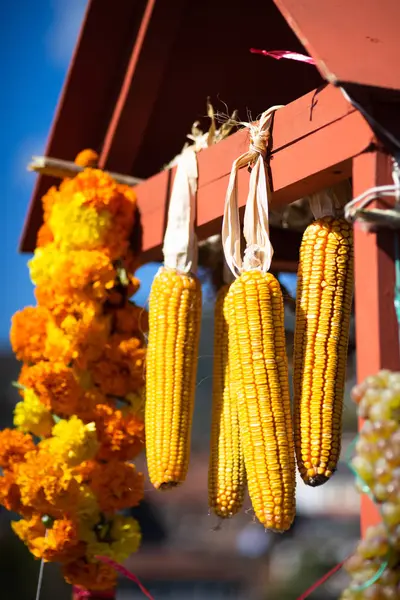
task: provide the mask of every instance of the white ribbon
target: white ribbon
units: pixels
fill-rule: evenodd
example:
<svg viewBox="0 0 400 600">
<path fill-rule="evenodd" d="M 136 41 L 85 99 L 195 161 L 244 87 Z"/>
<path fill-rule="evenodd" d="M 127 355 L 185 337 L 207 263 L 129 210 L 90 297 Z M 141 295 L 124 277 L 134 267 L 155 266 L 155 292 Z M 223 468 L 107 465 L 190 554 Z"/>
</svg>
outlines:
<svg viewBox="0 0 400 600">
<path fill-rule="evenodd" d="M 308 197 L 310 208 L 316 221 L 326 216 L 336 216 L 342 212 L 344 206 L 351 197 L 351 186 L 348 180 L 346 180 L 332 187 L 322 190 L 313 194 Z"/>
<path fill-rule="evenodd" d="M 197 238 L 195 231 L 196 201 L 198 174 L 196 150 L 190 146 L 182 152 L 177 159 L 177 168 L 169 205 L 167 226 L 164 238 L 163 250 L 164 258 L 164 265 L 169 268 L 177 270 L 183 273 L 196 272 L 198 259 Z"/>
<path fill-rule="evenodd" d="M 250 130 L 251 143 L 248 151 L 233 162 L 226 196 L 222 230 L 222 243 L 226 261 L 234 276 L 237 277 L 244 271 L 257 268 L 265 272 L 269 270 L 273 254 L 273 250 L 269 237 L 269 214 L 268 197 L 270 190 L 264 160 L 274 111 L 283 106 L 274 106 L 263 113 L 257 125 L 244 123 Z M 246 243 L 246 249 L 242 260 L 241 243 L 241 233 L 238 200 L 237 173 L 239 169 L 248 165 L 252 166 L 249 185 L 249 190 L 245 210 L 243 232 Z"/>
</svg>

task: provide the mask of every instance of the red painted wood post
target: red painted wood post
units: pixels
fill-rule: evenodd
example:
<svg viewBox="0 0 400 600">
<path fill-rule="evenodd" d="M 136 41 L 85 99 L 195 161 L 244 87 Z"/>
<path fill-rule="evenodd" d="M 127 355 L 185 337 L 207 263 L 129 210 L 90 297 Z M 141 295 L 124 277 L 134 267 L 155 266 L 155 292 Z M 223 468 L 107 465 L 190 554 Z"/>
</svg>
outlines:
<svg viewBox="0 0 400 600">
<path fill-rule="evenodd" d="M 384 367 L 393 370 L 400 370 L 398 328 L 394 306 L 394 286 L 395 282 L 394 259 L 394 236 L 398 234 L 388 230 L 383 230 L 377 233 L 365 233 L 356 223 L 354 235 L 355 259 L 355 305 L 356 327 L 357 377 L 360 382 L 367 376 L 372 375 Z M 353 159 L 353 192 L 354 198 L 371 187 L 392 183 L 391 168 L 391 158 L 378 150 L 377 152 L 367 153 Z M 375 506 L 367 496 L 363 495 L 361 501 L 361 530 L 363 536 L 368 526 L 379 523 L 380 517 Z"/>
</svg>

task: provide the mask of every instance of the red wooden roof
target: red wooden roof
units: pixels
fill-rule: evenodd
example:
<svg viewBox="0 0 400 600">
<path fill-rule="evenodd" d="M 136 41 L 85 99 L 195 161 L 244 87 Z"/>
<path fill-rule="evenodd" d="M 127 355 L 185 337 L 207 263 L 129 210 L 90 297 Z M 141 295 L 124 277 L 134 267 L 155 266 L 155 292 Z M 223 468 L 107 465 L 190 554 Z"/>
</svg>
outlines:
<svg viewBox="0 0 400 600">
<path fill-rule="evenodd" d="M 385 88 L 400 89 L 400 71 L 398 67 L 399 43 L 400 2 L 396 0 L 330 0 L 322 2 L 318 0 L 273 0 L 308 52 L 314 58 L 323 77 L 331 83 L 352 83 Z"/>
<path fill-rule="evenodd" d="M 318 0 L 248 0 L 233 7 L 231 0 L 174 1 L 150 0 L 113 0 L 111 11 L 109 0 L 90 0 L 86 15 L 49 136 L 46 152 L 48 156 L 70 160 L 85 146 L 100 152 L 100 167 L 145 178 L 158 172 L 181 148 L 193 121 L 205 114 L 205 100 L 210 96 L 217 110 L 238 109 L 242 119 L 250 109 L 254 118 L 270 105 L 289 103 L 322 83 L 319 71 L 310 65 L 284 60 L 279 61 L 251 54 L 249 48 L 286 49 L 301 52 L 308 51 L 315 59 L 320 73 L 330 82 L 352 82 L 400 89 L 400 76 L 397 66 L 397 23 L 400 12 L 399 0 L 365 0 L 360 11 L 360 0 L 338 0 L 322 3 Z M 358 114 L 348 115 L 349 107 L 332 89 L 327 94 L 316 94 L 289 105 L 277 115 L 273 144 L 274 201 L 288 202 L 296 198 L 291 191 L 296 183 L 306 178 L 299 191 L 306 193 L 315 188 L 317 174 L 324 184 L 332 183 L 332 168 L 327 178 L 322 164 L 323 158 L 315 150 L 318 139 L 326 143 L 337 142 L 338 177 L 349 176 L 350 144 L 340 147 L 338 134 L 358 136 L 352 143 L 361 149 L 371 136 Z M 199 223 L 203 235 L 217 231 L 222 213 L 221 201 L 231 161 L 246 145 L 246 133 L 242 131 L 217 147 L 208 149 L 200 158 Z M 164 172 L 137 187 L 140 207 L 148 222 L 145 231 L 145 259 L 158 258 L 172 173 Z M 40 198 L 54 181 L 48 177 L 38 176 L 21 242 L 22 251 L 32 251 L 42 216 Z M 218 199 L 215 203 L 201 201 L 203 192 Z M 313 170 L 305 166 L 308 160 L 314 160 Z M 335 131 L 331 126 L 324 132 L 322 128 L 335 122 Z M 240 173 L 240 181 L 245 181 L 246 173 Z"/>
<path fill-rule="evenodd" d="M 201 0 L 148 1 L 112 0 L 90 0 L 86 15 L 49 136 L 46 155 L 71 161 L 83 147 L 91 147 L 101 153 L 100 166 L 111 170 L 146 178 L 157 172 L 179 152 L 194 120 L 206 114 L 206 97 L 210 96 L 216 109 L 222 111 L 238 109 L 242 119 L 246 119 L 248 109 L 254 118 L 270 105 L 288 103 L 322 83 L 319 73 L 312 66 L 264 58 L 250 53 L 250 47 L 289 48 L 300 52 L 304 49 L 272 1 L 249 0 L 237 4 L 233 10 L 231 0 Z M 38 176 L 21 245 L 23 251 L 32 251 L 35 245 L 36 233 L 42 218 L 40 198 L 53 182 L 49 177 Z"/>
</svg>

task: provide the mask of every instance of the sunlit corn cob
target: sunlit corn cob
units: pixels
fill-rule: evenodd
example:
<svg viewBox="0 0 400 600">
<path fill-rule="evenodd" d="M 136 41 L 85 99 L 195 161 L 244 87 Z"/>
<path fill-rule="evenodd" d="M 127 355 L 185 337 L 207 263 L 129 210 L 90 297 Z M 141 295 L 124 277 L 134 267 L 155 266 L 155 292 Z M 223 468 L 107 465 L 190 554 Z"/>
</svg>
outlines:
<svg viewBox="0 0 400 600">
<path fill-rule="evenodd" d="M 294 427 L 297 462 L 300 473 L 306 484 L 316 486 L 323 484 L 335 471 L 340 454 L 343 400 L 353 288 L 353 250 L 352 227 L 343 219 L 324 217 L 311 224 L 304 233 L 300 251 L 300 259 L 298 272 L 296 322 L 294 353 Z"/>
<path fill-rule="evenodd" d="M 229 341 L 232 354 L 232 372 L 238 403 L 240 430 L 243 447 L 249 492 L 255 515 L 265 527 L 278 531 L 286 531 L 291 525 L 295 515 L 295 464 L 284 325 L 283 299 L 279 283 L 272 274 L 253 270 L 244 273 L 231 285 L 229 296 Z"/>
<path fill-rule="evenodd" d="M 240 437 L 238 413 L 236 398 L 229 372 L 228 329 L 229 314 L 227 296 L 229 285 L 225 285 L 219 292 L 217 296 L 214 315 L 214 354 L 213 377 L 212 418 L 211 440 L 208 489 L 209 493 L 209 506 L 217 516 L 224 518 L 231 517 L 241 509 L 244 499 L 246 479 L 243 454 Z"/>
<path fill-rule="evenodd" d="M 150 479 L 155 488 L 167 489 L 178 485 L 184 481 L 187 473 L 190 450 L 191 430 L 194 402 L 201 314 L 201 288 L 198 278 L 192 275 L 181 274 L 172 269 L 162 268 L 156 276 L 152 285 L 149 301 L 149 331 L 146 374 L 146 396 L 145 419 L 147 460 Z"/>
</svg>

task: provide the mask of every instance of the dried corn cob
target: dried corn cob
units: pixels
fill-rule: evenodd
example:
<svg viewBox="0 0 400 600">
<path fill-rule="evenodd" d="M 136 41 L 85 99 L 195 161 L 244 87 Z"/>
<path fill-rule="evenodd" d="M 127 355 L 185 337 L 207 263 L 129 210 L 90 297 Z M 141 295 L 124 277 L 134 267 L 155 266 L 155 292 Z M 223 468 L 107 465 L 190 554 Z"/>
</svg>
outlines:
<svg viewBox="0 0 400 600">
<path fill-rule="evenodd" d="M 191 427 L 193 413 L 201 313 L 201 289 L 199 281 L 194 275 L 180 273 L 173 269 L 161 268 L 154 280 L 151 290 L 149 302 L 149 332 L 146 377 L 146 408 L 145 417 L 147 460 L 150 479 L 155 488 L 167 489 L 178 485 L 184 481 L 187 473 L 190 449 Z"/>
<path fill-rule="evenodd" d="M 229 314 L 227 296 L 229 289 L 229 285 L 225 285 L 219 291 L 216 301 L 214 316 L 214 358 L 211 445 L 210 454 L 208 487 L 209 493 L 209 506 L 217 516 L 224 518 L 231 517 L 241 509 L 245 495 L 246 478 L 243 454 L 240 436 L 237 403 L 229 371 L 228 324 Z"/>
<path fill-rule="evenodd" d="M 353 255 L 352 228 L 345 220 L 331 217 L 323 217 L 310 225 L 305 231 L 301 245 L 298 275 L 294 362 L 294 425 L 297 462 L 300 473 L 306 484 L 316 486 L 323 484 L 335 471 L 340 454 L 342 410 L 353 287 Z"/>
<path fill-rule="evenodd" d="M 229 316 L 229 342 L 232 353 L 232 373 L 237 396 L 240 427 L 250 496 L 256 516 L 265 527 L 278 531 L 286 531 L 291 525 L 295 515 L 295 465 L 289 391 L 288 372 L 284 327 L 283 299 L 279 283 L 272 274 L 253 269 L 243 273 L 231 286 L 229 294 L 230 311 Z"/>
</svg>

